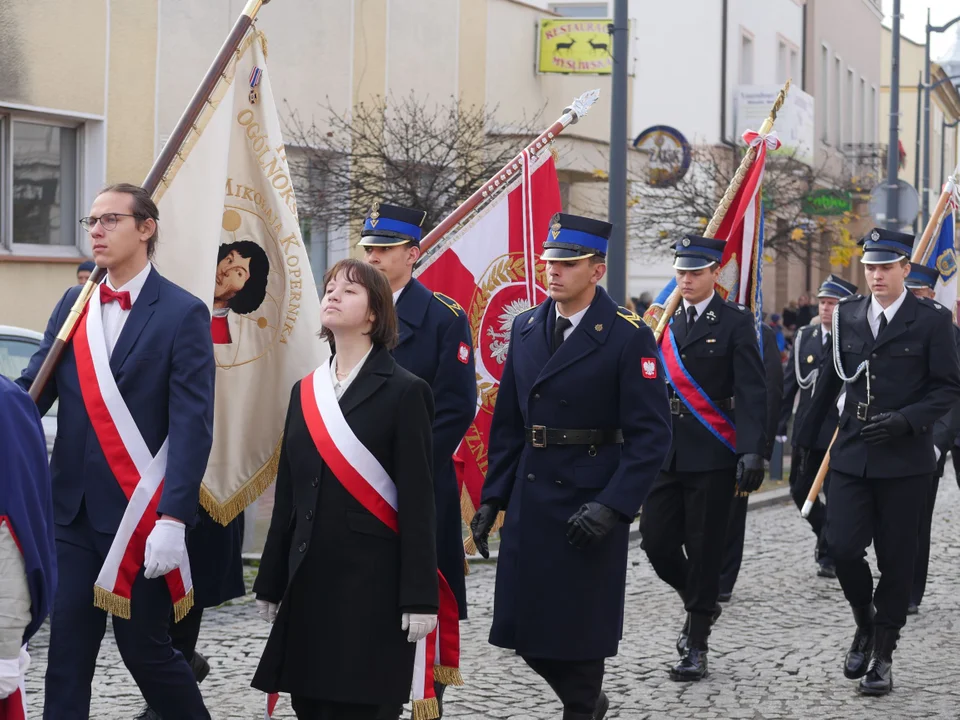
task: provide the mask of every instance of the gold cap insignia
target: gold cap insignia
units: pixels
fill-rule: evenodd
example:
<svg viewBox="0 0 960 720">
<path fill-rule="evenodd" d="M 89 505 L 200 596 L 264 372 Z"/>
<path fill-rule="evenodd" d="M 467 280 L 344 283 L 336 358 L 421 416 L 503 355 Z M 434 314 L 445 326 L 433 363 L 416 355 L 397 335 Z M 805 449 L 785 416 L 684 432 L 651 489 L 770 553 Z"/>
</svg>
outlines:
<svg viewBox="0 0 960 720">
<path fill-rule="evenodd" d="M 555 239 L 558 237 L 559 233 L 562 228 L 561 224 L 558 222 L 551 225 L 551 233 L 553 238 Z"/>
<path fill-rule="evenodd" d="M 369 217 L 370 223 L 372 227 L 376 227 L 376 225 L 379 219 L 379 209 L 380 203 L 375 201 L 371 207 Z"/>
</svg>

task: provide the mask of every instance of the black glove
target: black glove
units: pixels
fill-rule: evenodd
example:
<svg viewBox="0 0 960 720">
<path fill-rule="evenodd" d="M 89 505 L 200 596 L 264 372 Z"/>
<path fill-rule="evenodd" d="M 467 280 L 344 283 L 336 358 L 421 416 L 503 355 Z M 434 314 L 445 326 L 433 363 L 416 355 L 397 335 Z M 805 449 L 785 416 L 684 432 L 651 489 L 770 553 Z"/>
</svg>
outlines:
<svg viewBox="0 0 960 720">
<path fill-rule="evenodd" d="M 578 548 L 583 548 L 600 540 L 608 534 L 621 519 L 620 513 L 602 504 L 595 502 L 590 502 L 583 505 L 568 521 L 568 527 L 567 538 L 571 545 Z"/>
<path fill-rule="evenodd" d="M 748 453 L 741 456 L 738 462 L 736 473 L 736 477 L 738 488 L 741 492 L 752 492 L 759 489 L 764 479 L 764 463 L 763 458 L 760 454 L 752 453 Z"/>
<path fill-rule="evenodd" d="M 883 443 L 893 438 L 908 435 L 912 430 L 908 420 L 900 412 L 884 412 L 870 418 L 861 431 L 861 437 L 867 444 L 874 445 Z"/>
<path fill-rule="evenodd" d="M 472 518 L 470 525 L 471 532 L 475 542 L 477 549 L 481 556 L 485 559 L 489 559 L 488 537 L 499 511 L 499 506 L 495 503 L 483 503 Z"/>
</svg>

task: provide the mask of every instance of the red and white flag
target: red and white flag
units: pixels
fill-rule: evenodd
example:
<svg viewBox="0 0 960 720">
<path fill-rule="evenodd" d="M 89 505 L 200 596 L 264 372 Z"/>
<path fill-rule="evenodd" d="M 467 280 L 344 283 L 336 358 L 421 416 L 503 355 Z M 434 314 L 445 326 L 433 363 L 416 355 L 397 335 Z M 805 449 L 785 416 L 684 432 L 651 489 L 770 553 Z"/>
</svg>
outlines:
<svg viewBox="0 0 960 720">
<path fill-rule="evenodd" d="M 478 391 L 476 416 L 454 458 L 460 485 L 462 516 L 468 524 L 478 504 L 487 465 L 487 448 L 492 415 L 509 343 L 513 320 L 519 313 L 545 300 L 545 265 L 540 258 L 553 214 L 561 211 L 560 191 L 553 156 L 545 149 L 534 157 L 525 151 L 520 160 L 511 166 L 506 189 L 462 225 L 440 240 L 435 251 L 427 254 L 418 270 L 419 278 L 427 287 L 455 299 L 466 311 L 471 328 L 475 355 Z"/>
</svg>

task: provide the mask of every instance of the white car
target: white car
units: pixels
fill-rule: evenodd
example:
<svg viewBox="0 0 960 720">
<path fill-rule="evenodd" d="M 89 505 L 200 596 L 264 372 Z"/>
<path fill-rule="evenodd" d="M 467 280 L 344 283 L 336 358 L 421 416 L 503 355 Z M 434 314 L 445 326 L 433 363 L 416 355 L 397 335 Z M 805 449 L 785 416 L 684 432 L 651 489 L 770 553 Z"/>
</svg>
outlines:
<svg viewBox="0 0 960 720">
<path fill-rule="evenodd" d="M 26 367 L 31 357 L 37 350 L 43 338 L 42 333 L 19 327 L 0 325 L 0 373 L 13 380 L 17 379 Z M 57 431 L 57 402 L 55 402 L 46 415 L 42 419 L 47 447 L 48 457 L 52 452 L 53 446 Z"/>
</svg>

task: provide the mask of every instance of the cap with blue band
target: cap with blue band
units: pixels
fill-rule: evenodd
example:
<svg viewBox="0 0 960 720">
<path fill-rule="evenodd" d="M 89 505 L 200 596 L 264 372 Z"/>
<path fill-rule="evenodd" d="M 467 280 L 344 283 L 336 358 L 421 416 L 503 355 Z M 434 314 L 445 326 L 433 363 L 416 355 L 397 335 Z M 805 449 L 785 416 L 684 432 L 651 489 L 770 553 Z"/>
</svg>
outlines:
<svg viewBox="0 0 960 720">
<path fill-rule="evenodd" d="M 725 241 L 692 235 L 686 235 L 675 245 L 675 259 L 673 265 L 674 269 L 688 271 L 698 270 L 707 268 L 715 264 L 719 264 L 722 258 Z"/>
<path fill-rule="evenodd" d="M 817 298 L 827 298 L 842 299 L 857 293 L 857 285 L 831 274 L 822 283 L 817 294 Z"/>
<path fill-rule="evenodd" d="M 899 262 L 904 259 L 910 258 L 914 241 L 913 235 L 875 227 L 870 233 L 861 239 L 860 243 L 863 247 L 863 255 L 861 259 L 861 264 L 887 264 Z"/>
<path fill-rule="evenodd" d="M 558 213 L 553 216 L 548 236 L 543 246 L 542 259 L 552 261 L 574 261 L 595 256 L 605 257 L 609 239 L 613 226 L 606 222 L 580 216 Z"/>
<path fill-rule="evenodd" d="M 938 269 L 918 264 L 911 264 L 910 272 L 905 281 L 906 288 L 916 289 L 926 287 L 934 290 L 940 278 L 940 273 Z"/>
<path fill-rule="evenodd" d="M 427 215 L 424 211 L 406 207 L 386 204 L 377 202 L 372 208 L 365 220 L 359 245 L 365 247 L 386 247 L 397 246 L 409 243 L 419 243 L 422 237 L 422 225 Z"/>
</svg>

